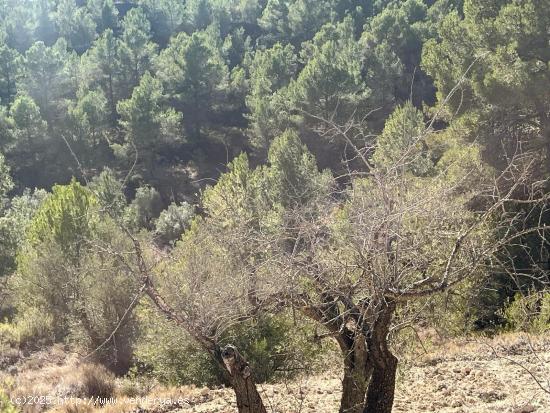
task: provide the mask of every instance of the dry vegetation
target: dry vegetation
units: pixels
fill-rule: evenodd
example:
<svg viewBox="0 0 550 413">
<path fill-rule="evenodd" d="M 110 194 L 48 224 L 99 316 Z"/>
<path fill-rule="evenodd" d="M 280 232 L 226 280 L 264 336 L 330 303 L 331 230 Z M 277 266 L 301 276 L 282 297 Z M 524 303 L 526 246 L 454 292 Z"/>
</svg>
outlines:
<svg viewBox="0 0 550 413">
<path fill-rule="evenodd" d="M 550 337 L 537 337 L 514 333 L 488 339 L 476 338 L 438 342 L 432 337 L 424 337 L 427 352 L 421 354 L 419 349 L 407 358 L 400 373 L 394 408 L 395 412 L 419 413 L 425 412 L 460 413 L 484 413 L 495 412 L 512 413 L 549 412 L 550 403 Z M 190 386 L 171 388 L 147 381 L 116 379 L 99 366 L 90 364 L 79 364 L 76 355 L 67 355 L 62 347 L 54 346 L 47 351 L 37 352 L 5 369 L 1 377 L 11 397 L 33 394 L 75 398 L 53 407 L 52 412 L 75 413 L 124 413 L 134 411 L 157 413 L 176 412 L 230 413 L 236 411 L 233 391 L 229 389 L 209 389 Z M 323 374 L 286 383 L 259 386 L 269 412 L 333 412 L 338 410 L 341 387 L 340 375 L 336 367 Z M 116 402 L 101 406 L 86 402 L 86 397 L 114 397 Z M 24 412 L 35 412 L 41 409 L 26 407 Z M 163 405 L 159 400 L 172 403 Z M 141 402 L 131 399 L 140 397 Z"/>
</svg>

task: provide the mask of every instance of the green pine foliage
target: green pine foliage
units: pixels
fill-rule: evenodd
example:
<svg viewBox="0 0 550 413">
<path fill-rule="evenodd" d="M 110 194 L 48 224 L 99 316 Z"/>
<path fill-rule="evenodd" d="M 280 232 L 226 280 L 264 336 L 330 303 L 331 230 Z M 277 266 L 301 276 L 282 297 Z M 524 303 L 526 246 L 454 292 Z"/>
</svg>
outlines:
<svg viewBox="0 0 550 413">
<path fill-rule="evenodd" d="M 536 154 L 528 187 L 546 197 L 550 172 L 550 14 L 547 0 L 135 0 L 0 0 L 0 303 L 0 317 L 10 316 L 0 329 L 11 347 L 32 347 L 33 343 L 65 342 L 79 350 L 91 350 L 110 338 L 97 354 L 105 364 L 123 373 L 133 362 L 167 383 L 222 383 L 221 373 L 187 333 L 170 331 L 146 303 L 120 321 L 140 288 L 134 246 L 140 242 L 156 283 L 171 305 L 184 314 L 202 309 L 200 319 L 221 342 L 234 342 L 249 359 L 262 382 L 281 378 L 280 371 L 315 358 L 309 325 L 299 329 L 286 308 L 256 316 L 224 330 L 216 317 L 231 302 L 227 315 L 239 321 L 251 304 L 234 293 L 251 279 L 271 287 L 277 274 L 270 245 L 256 245 L 257 235 L 272 237 L 306 261 L 320 259 L 348 260 L 358 252 L 349 246 L 354 231 L 353 212 L 367 207 L 374 211 L 387 201 L 390 209 L 449 187 L 448 196 L 423 214 L 400 222 L 412 240 L 423 239 L 436 214 L 454 210 L 460 216 L 448 224 L 457 225 L 486 210 L 488 201 L 471 197 L 503 171 L 512 153 Z M 546 285 L 530 281 L 548 279 L 548 230 L 522 236 L 517 245 L 502 248 L 503 266 L 460 286 L 456 309 L 445 314 L 442 296 L 413 308 L 435 309 L 425 319 L 434 324 L 442 311 L 441 325 L 500 326 L 542 333 L 548 330 L 549 299 Z M 291 245 L 298 232 L 321 216 L 326 217 L 318 232 L 330 234 L 333 249 L 308 255 L 304 241 Z M 490 216 L 495 220 L 519 211 L 526 217 L 525 226 L 550 225 L 547 205 L 532 207 L 528 202 Z M 425 241 L 418 256 L 435 258 L 425 268 L 439 268 L 453 243 L 447 240 L 439 245 Z M 398 200 L 394 203 L 374 183 L 398 176 L 401 183 L 386 190 Z M 343 276 L 352 292 L 359 273 L 355 267 Z M 475 238 L 480 244 L 495 233 L 485 226 Z M 526 274 L 513 282 L 505 275 L 518 267 Z M 0 409 L 8 404 L 0 394 Z M 301 292 L 311 293 L 308 281 Z"/>
</svg>

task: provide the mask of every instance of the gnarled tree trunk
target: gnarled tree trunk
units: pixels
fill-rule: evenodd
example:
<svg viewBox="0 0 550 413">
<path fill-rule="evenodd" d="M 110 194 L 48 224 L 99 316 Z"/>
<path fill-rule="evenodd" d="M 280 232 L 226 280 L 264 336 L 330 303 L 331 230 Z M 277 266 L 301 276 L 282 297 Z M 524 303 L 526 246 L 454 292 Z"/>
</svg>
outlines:
<svg viewBox="0 0 550 413">
<path fill-rule="evenodd" d="M 383 366 L 379 366 L 377 362 L 375 368 L 374 368 L 370 383 L 368 387 L 367 396 L 364 413 L 391 413 L 393 405 L 396 380 L 397 362 L 397 358 L 392 354 L 390 352 L 385 361 Z"/>
<path fill-rule="evenodd" d="M 220 351 L 219 355 L 229 375 L 230 382 L 236 396 L 237 406 L 239 413 L 267 413 L 261 397 L 257 390 L 256 384 L 253 377 L 251 368 L 248 363 L 244 358 L 237 350 L 234 346 L 228 345 Z"/>
<path fill-rule="evenodd" d="M 342 348 L 344 359 L 344 376 L 342 382 L 342 394 L 339 413 L 359 413 L 363 412 L 365 401 L 365 395 L 367 390 L 367 386 L 372 373 L 372 367 L 369 360 L 366 342 L 364 335 L 359 334 L 350 342 L 351 346 L 347 345 Z"/>
<path fill-rule="evenodd" d="M 327 294 L 322 297 L 324 302 L 316 306 L 305 306 L 301 308 L 302 313 L 316 321 L 322 323 L 336 340 L 342 353 L 344 364 L 344 373 L 342 381 L 342 392 L 339 413 L 363 413 L 367 388 L 373 369 L 369 354 L 367 339 L 368 332 L 361 326 L 361 310 L 348 301 L 344 315 L 336 303 L 336 300 L 331 295 Z M 347 327 L 346 320 L 354 322 L 359 329 Z"/>
<path fill-rule="evenodd" d="M 369 352 L 373 365 L 373 373 L 368 388 L 364 413 L 391 413 L 393 405 L 395 389 L 396 375 L 398 360 L 391 352 L 388 347 L 388 336 L 391 319 L 395 310 L 395 303 L 391 302 L 386 302 L 379 311 L 377 318 L 372 328 L 371 334 L 367 341 Z"/>
</svg>

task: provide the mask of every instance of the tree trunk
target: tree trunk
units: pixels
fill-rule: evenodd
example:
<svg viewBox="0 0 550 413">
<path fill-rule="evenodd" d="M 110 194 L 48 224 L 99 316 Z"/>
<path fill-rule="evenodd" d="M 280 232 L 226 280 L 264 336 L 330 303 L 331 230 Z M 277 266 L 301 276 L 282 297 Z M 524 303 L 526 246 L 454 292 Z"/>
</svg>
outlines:
<svg viewBox="0 0 550 413">
<path fill-rule="evenodd" d="M 396 375 L 398 360 L 391 352 L 388 347 L 388 336 L 391 320 L 396 307 L 394 302 L 385 302 L 378 311 L 378 316 L 373 326 L 371 334 L 368 340 L 368 349 L 373 365 L 373 373 L 368 388 L 364 413 L 391 413 L 393 405 L 395 389 Z"/>
<path fill-rule="evenodd" d="M 372 376 L 371 381 L 368 387 L 366 403 L 364 413 L 391 413 L 393 405 L 395 388 L 397 366 L 398 362 L 396 357 L 391 352 L 383 367 L 375 366 Z"/>
<path fill-rule="evenodd" d="M 372 373 L 372 368 L 369 363 L 365 337 L 359 334 L 353 341 L 352 347 L 344 351 L 344 376 L 342 382 L 342 394 L 339 413 L 359 413 L 363 412 L 365 401 L 365 396 L 369 379 Z"/>
<path fill-rule="evenodd" d="M 248 363 L 240 354 L 235 347 L 229 345 L 221 350 L 220 356 L 230 376 L 230 382 L 236 396 L 237 406 L 239 413 L 267 413 L 261 397 L 257 390 L 256 384 L 253 378 L 251 369 Z"/>
<path fill-rule="evenodd" d="M 366 390 L 372 373 L 373 367 L 369 354 L 368 343 L 366 339 L 368 332 L 360 321 L 361 310 L 348 302 L 344 316 L 337 305 L 335 298 L 327 294 L 322 297 L 322 304 L 315 306 L 305 306 L 300 309 L 306 316 L 325 326 L 335 338 L 341 350 L 344 362 L 344 375 L 342 381 L 342 392 L 339 413 L 360 413 L 364 410 Z M 361 328 L 347 328 L 346 323 L 347 317 L 354 320 Z"/>
</svg>

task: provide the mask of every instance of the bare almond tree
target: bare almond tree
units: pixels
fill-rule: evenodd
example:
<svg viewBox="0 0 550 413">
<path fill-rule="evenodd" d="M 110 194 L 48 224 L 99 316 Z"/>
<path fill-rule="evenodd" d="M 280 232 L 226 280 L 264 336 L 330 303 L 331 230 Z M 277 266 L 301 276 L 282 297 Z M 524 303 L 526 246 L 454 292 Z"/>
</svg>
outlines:
<svg viewBox="0 0 550 413">
<path fill-rule="evenodd" d="M 91 189 L 103 205 L 99 212 L 107 217 L 109 224 L 115 225 L 130 244 L 129 248 L 122 248 L 107 241 L 97 240 L 85 240 L 90 246 L 103 254 L 107 253 L 116 259 L 116 263 L 124 266 L 129 276 L 139 281 L 140 287 L 109 336 L 92 351 L 83 356 L 82 361 L 92 357 L 112 340 L 120 329 L 126 325 L 143 296 L 147 296 L 159 312 L 190 336 L 203 350 L 209 354 L 225 374 L 235 394 L 239 413 L 265 413 L 266 409 L 259 393 L 251 366 L 235 346 L 222 344 L 222 335 L 231 327 L 257 316 L 261 312 L 278 312 L 281 308 L 281 301 L 273 298 L 278 295 L 269 287 L 273 282 L 259 282 L 261 270 L 249 264 L 264 246 L 250 238 L 254 232 L 248 220 L 238 220 L 238 224 L 228 227 L 218 220 L 197 219 L 193 228 L 176 250 L 167 253 L 156 248 L 153 242 L 133 232 L 113 209 L 113 205 Z M 85 180 L 87 176 L 71 146 L 66 142 Z M 264 292 L 262 297 L 257 285 L 262 285 Z M 123 187 L 132 170 L 121 184 Z M 264 271 L 264 281 L 267 275 Z"/>
<path fill-rule="evenodd" d="M 168 319 L 194 339 L 215 361 L 222 370 L 235 393 L 239 413 L 265 413 L 266 409 L 257 388 L 252 368 L 236 347 L 230 344 L 222 346 L 222 336 L 228 329 L 253 317 L 260 311 L 268 311 L 268 306 L 251 299 L 251 295 L 255 288 L 255 274 L 248 271 L 239 260 L 239 256 L 232 247 L 240 242 L 236 233 L 212 232 L 210 227 L 199 223 L 192 234 L 173 253 L 168 255 L 151 247 L 150 243 L 144 243 L 137 237 L 126 230 L 127 236 L 133 240 L 133 250 L 125 253 L 114 252 L 142 283 L 141 292 L 146 294 L 157 309 Z M 137 299 L 133 305 L 137 305 Z"/>
<path fill-rule="evenodd" d="M 422 143 L 431 132 L 429 128 L 406 138 L 407 143 L 389 163 L 379 163 L 371 157 L 375 148 L 361 142 L 361 124 L 336 125 L 330 120 L 324 120 L 323 132 L 329 139 L 342 139 L 357 153 L 353 163 L 362 162 L 362 168 L 349 167 L 344 186 L 321 178 L 317 196 L 303 196 L 303 188 L 292 186 L 296 202 L 277 203 L 265 196 L 273 181 L 260 182 L 258 193 L 254 189 L 267 169 L 251 177 L 245 172 L 235 173 L 236 189 L 229 187 L 214 196 L 218 203 L 203 219 L 199 219 L 174 252 L 167 256 L 147 247 L 135 236 L 121 226 L 133 243 L 133 251 L 116 253 L 141 281 L 141 289 L 164 315 L 189 334 L 224 369 L 235 392 L 239 413 L 262 413 L 266 410 L 256 386 L 252 368 L 234 346 L 221 347 L 220 338 L 225 330 L 262 312 L 277 312 L 286 307 L 293 307 L 327 330 L 327 335 L 335 339 L 341 351 L 344 371 L 340 412 L 388 413 L 392 411 L 398 360 L 391 350 L 391 336 L 399 328 L 394 321 L 396 311 L 414 300 L 420 300 L 451 289 L 468 279 L 486 273 L 500 264 L 502 247 L 515 243 L 525 234 L 549 229 L 543 225 L 527 225 L 534 218 L 512 207 L 518 203 L 538 205 L 547 198 L 542 183 L 532 183 L 532 159 L 530 155 L 514 156 L 504 173 L 495 176 L 484 168 L 475 150 L 458 151 L 445 162 L 439 162 L 426 169 L 413 168 L 425 154 Z M 533 208 L 531 213 L 541 213 L 541 208 Z M 283 173 L 275 176 L 288 179 Z"/>
<path fill-rule="evenodd" d="M 270 241 L 272 271 L 287 288 L 285 300 L 311 319 L 323 326 L 339 345 L 344 365 L 343 387 L 340 412 L 388 413 L 392 411 L 398 358 L 391 351 L 391 333 L 399 327 L 392 323 L 397 310 L 414 300 L 421 300 L 453 288 L 469 278 L 482 276 L 500 265 L 503 247 L 514 243 L 527 233 L 549 230 L 545 225 L 528 225 L 534 219 L 512 207 L 518 203 L 540 205 L 546 198 L 543 184 L 532 181 L 534 163 L 530 154 L 514 156 L 505 172 L 497 176 L 484 169 L 476 151 L 458 152 L 449 162 L 441 162 L 419 176 L 411 168 L 423 154 L 418 145 L 432 130 L 423 130 L 421 135 L 408 137 L 409 143 L 389 165 L 372 163 L 371 148 L 357 145 L 361 125 L 338 125 L 324 119 L 325 125 L 324 133 L 332 139 L 343 139 L 354 148 L 358 159 L 363 160 L 363 169 L 349 170 L 348 187 L 325 198 L 322 204 L 316 198 L 314 204 L 303 205 L 285 212 L 285 228 Z M 541 208 L 533 208 L 532 213 L 541 214 Z"/>
</svg>

